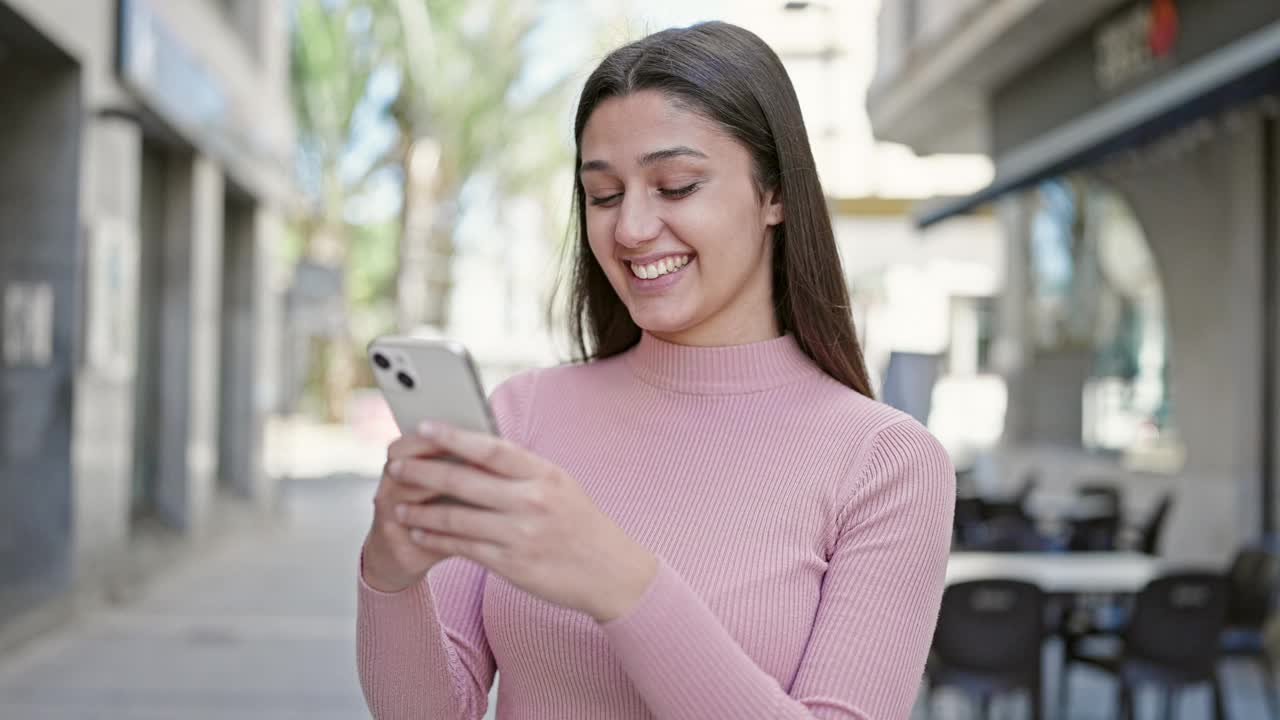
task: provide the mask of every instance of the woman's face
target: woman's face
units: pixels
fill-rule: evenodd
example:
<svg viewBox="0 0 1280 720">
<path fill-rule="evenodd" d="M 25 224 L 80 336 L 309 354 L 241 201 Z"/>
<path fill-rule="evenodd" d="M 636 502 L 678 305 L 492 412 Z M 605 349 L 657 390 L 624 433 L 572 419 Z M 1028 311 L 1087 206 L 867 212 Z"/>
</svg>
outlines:
<svg viewBox="0 0 1280 720">
<path fill-rule="evenodd" d="M 749 152 L 706 118 L 679 107 L 658 91 L 643 91 L 602 101 L 591 114 L 582 132 L 580 180 L 584 187 L 587 234 L 593 254 L 638 326 L 665 340 L 688 345 L 733 345 L 773 338 L 778 334 L 772 302 L 770 228 L 783 220 L 782 204 L 771 191 L 761 198 L 753 180 Z"/>
</svg>

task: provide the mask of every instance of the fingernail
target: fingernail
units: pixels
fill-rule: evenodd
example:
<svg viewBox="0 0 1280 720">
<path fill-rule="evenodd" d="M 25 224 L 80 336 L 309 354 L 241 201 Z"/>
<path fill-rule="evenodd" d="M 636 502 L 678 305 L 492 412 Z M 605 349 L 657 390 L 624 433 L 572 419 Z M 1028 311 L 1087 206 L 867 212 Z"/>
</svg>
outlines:
<svg viewBox="0 0 1280 720">
<path fill-rule="evenodd" d="M 403 466 L 402 460 L 395 460 L 388 464 L 388 469 L 389 473 L 395 475 L 399 474 Z"/>
<path fill-rule="evenodd" d="M 415 542 L 421 543 L 426 537 L 425 533 L 422 530 L 416 529 L 410 531 L 410 535 L 411 539 Z"/>
<path fill-rule="evenodd" d="M 419 433 L 422 437 L 429 438 L 435 434 L 436 430 L 436 426 L 430 421 L 423 421 L 418 428 Z"/>
<path fill-rule="evenodd" d="M 395 508 L 395 513 L 397 518 L 402 521 L 406 519 L 408 513 L 408 509 L 406 505 L 402 504 L 398 504 Z"/>
</svg>

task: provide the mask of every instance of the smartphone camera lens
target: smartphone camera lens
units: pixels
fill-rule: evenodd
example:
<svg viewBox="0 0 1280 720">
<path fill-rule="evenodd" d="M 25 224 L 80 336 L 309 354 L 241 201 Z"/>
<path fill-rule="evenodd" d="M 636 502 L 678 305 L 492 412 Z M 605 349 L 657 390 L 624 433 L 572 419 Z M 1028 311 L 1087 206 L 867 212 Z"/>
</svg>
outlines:
<svg viewBox="0 0 1280 720">
<path fill-rule="evenodd" d="M 384 370 L 388 369 L 391 364 L 387 357 L 380 353 L 374 353 L 373 358 L 374 363 L 380 368 Z"/>
<path fill-rule="evenodd" d="M 414 380 L 407 374 L 403 372 L 399 372 L 397 375 L 397 379 L 400 383 L 403 386 L 407 389 L 413 389 L 415 385 Z"/>
</svg>

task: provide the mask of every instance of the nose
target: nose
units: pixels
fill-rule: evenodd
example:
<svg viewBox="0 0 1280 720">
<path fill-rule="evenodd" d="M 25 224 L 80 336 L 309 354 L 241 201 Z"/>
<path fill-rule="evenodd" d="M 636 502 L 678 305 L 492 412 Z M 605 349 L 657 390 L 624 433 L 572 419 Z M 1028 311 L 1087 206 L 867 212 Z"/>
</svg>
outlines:
<svg viewBox="0 0 1280 720">
<path fill-rule="evenodd" d="M 657 238 L 662 230 L 663 223 L 651 199 L 643 191 L 624 194 L 620 205 L 618 219 L 615 229 L 615 241 L 629 248 L 638 247 Z"/>
</svg>

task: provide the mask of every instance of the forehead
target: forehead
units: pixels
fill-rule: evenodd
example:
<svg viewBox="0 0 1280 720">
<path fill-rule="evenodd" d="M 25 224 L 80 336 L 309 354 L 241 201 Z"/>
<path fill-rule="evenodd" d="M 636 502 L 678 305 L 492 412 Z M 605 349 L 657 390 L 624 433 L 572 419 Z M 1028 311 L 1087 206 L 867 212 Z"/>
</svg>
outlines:
<svg viewBox="0 0 1280 720">
<path fill-rule="evenodd" d="M 593 111 L 584 127 L 581 146 L 583 160 L 606 158 L 616 162 L 626 159 L 620 156 L 635 156 L 660 146 L 685 145 L 698 148 L 709 155 L 730 141 L 714 122 L 670 99 L 659 91 L 645 90 L 625 96 L 609 98 L 601 102 Z"/>
</svg>

